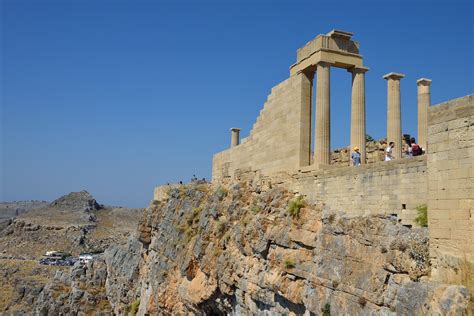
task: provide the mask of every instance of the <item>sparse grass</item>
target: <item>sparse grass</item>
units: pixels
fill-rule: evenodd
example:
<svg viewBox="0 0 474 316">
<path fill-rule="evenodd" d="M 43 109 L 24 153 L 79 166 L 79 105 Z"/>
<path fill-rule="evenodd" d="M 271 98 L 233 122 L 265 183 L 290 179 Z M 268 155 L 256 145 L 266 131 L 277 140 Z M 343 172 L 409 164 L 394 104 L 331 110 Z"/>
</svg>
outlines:
<svg viewBox="0 0 474 316">
<path fill-rule="evenodd" d="M 215 248 L 213 251 L 213 256 L 216 258 L 220 256 L 222 252 L 223 251 L 219 248 Z"/>
<path fill-rule="evenodd" d="M 194 207 L 192 211 L 185 216 L 184 221 L 177 226 L 175 227 L 181 232 L 185 232 L 186 234 L 185 238 L 186 240 L 184 241 L 189 242 L 196 234 L 196 228 L 194 227 L 199 221 L 199 216 L 202 210 L 202 208 L 198 207 Z"/>
<path fill-rule="evenodd" d="M 203 192 L 203 193 L 208 192 L 209 188 L 209 185 L 207 184 L 200 184 L 196 185 L 195 189 L 198 191 Z"/>
<path fill-rule="evenodd" d="M 140 298 L 139 298 L 135 300 L 130 304 L 130 310 L 128 314 L 130 316 L 135 316 L 137 314 L 140 303 Z"/>
<path fill-rule="evenodd" d="M 363 307 L 367 304 L 367 300 L 363 297 L 359 297 L 358 302 L 361 307 Z"/>
<path fill-rule="evenodd" d="M 194 209 L 193 207 L 192 214 L 193 219 L 197 218 L 200 214 L 202 210 L 203 209 L 199 207 L 195 207 Z"/>
<path fill-rule="evenodd" d="M 470 263 L 467 259 L 466 251 L 465 253 L 463 250 L 463 259 L 462 257 L 459 267 L 460 278 L 461 277 L 460 283 L 465 286 L 471 291 L 474 291 L 474 272 Z"/>
<path fill-rule="evenodd" d="M 192 239 L 197 234 L 196 230 L 191 227 L 185 231 L 185 236 L 184 241 L 185 243 L 189 243 Z"/>
<path fill-rule="evenodd" d="M 299 195 L 301 196 L 297 196 L 295 199 L 291 200 L 289 204 L 288 205 L 288 209 L 287 209 L 290 215 L 294 217 L 298 217 L 301 209 L 303 207 L 307 204 L 306 203 L 303 196 Z"/>
<path fill-rule="evenodd" d="M 243 216 L 240 220 L 241 227 L 242 226 L 245 228 L 250 222 L 250 220 L 248 216 Z"/>
<path fill-rule="evenodd" d="M 329 303 L 325 303 L 321 310 L 323 316 L 331 316 L 330 308 L 330 304 Z"/>
<path fill-rule="evenodd" d="M 423 204 L 416 207 L 416 209 L 418 214 L 416 218 L 415 217 L 415 222 L 422 227 L 426 227 L 428 226 L 428 222 L 427 205 L 425 204 Z"/>
<path fill-rule="evenodd" d="M 227 242 L 229 241 L 231 237 L 231 233 L 229 229 L 224 235 L 223 238 L 224 241 Z"/>
<path fill-rule="evenodd" d="M 215 193 L 218 197 L 220 201 L 221 200 L 225 197 L 227 196 L 228 192 L 228 191 L 225 187 L 221 186 L 220 186 L 216 189 Z"/>
<path fill-rule="evenodd" d="M 261 210 L 260 206 L 256 205 L 258 204 L 254 204 L 250 207 L 252 208 L 250 209 L 252 213 L 257 214 L 261 212 Z"/>
<path fill-rule="evenodd" d="M 295 267 L 296 265 L 295 259 L 291 258 L 288 257 L 284 259 L 284 262 L 285 268 L 290 269 Z"/>
<path fill-rule="evenodd" d="M 5 311 L 6 307 L 10 305 L 14 296 L 17 295 L 17 284 L 37 284 L 38 286 L 43 285 L 50 281 L 57 270 L 66 270 L 70 267 L 52 266 L 41 266 L 37 261 L 31 260 L 0 259 L 0 275 L 3 275 L 0 285 L 0 312 Z M 25 307 L 22 302 L 16 307 Z M 9 310 L 15 310 L 12 306 Z"/>
<path fill-rule="evenodd" d="M 225 218 L 221 218 L 216 224 L 216 235 L 221 236 L 224 232 L 227 226 L 227 219 Z"/>
</svg>

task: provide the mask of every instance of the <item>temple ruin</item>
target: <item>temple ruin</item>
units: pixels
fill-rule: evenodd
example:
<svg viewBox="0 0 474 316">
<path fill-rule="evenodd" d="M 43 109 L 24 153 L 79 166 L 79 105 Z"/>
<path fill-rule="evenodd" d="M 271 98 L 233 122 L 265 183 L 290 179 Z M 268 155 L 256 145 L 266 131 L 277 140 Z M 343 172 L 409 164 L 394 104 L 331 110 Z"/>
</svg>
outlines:
<svg viewBox="0 0 474 316">
<path fill-rule="evenodd" d="M 397 217 L 404 225 L 413 225 L 417 206 L 427 204 L 434 277 L 454 282 L 460 278 L 459 267 L 464 261 L 474 268 L 474 132 L 474 94 L 431 106 L 430 95 L 430 79 L 422 78 L 417 81 L 418 91 L 418 142 L 425 150 L 427 154 L 409 159 L 401 159 L 402 140 L 400 82 L 405 76 L 400 73 L 391 72 L 382 77 L 387 81 L 387 142 L 395 142 L 394 160 L 387 162 L 382 161 L 366 164 L 366 127 L 365 74 L 369 69 L 364 65 L 359 43 L 352 40 L 353 33 L 334 30 L 324 35 L 319 35 L 298 50 L 295 64 L 291 65 L 289 78 L 275 86 L 268 97 L 248 137 L 239 140 L 239 128 L 231 128 L 231 147 L 214 155 L 212 170 L 212 181 L 217 184 L 235 180 L 252 182 L 257 180 L 270 186 L 281 184 L 296 193 L 304 195 L 309 202 L 321 203 L 332 209 L 355 215 L 374 214 L 390 214 Z M 330 71 L 332 67 L 345 68 L 352 75 L 350 148 L 360 147 L 362 167 L 330 165 Z M 316 85 L 316 105 L 312 104 L 313 80 Z M 310 123 L 314 106 L 316 112 L 315 127 Z M 314 141 L 314 156 L 311 148 Z M 314 140 L 310 139 L 314 129 Z"/>
<path fill-rule="evenodd" d="M 352 40 L 352 33 L 334 30 L 325 35 L 320 35 L 297 50 L 296 63 L 290 66 L 290 77 L 272 89 L 272 93 L 268 98 L 249 136 L 240 142 L 238 128 L 231 128 L 231 149 L 215 154 L 213 164 L 213 180 L 235 177 L 236 174 L 257 171 L 267 175 L 278 172 L 291 172 L 299 170 L 316 170 L 329 166 L 331 161 L 330 134 L 330 71 L 332 67 L 347 69 L 352 77 L 350 148 L 360 147 L 361 164 L 366 164 L 366 116 L 365 93 L 365 73 L 370 69 L 363 65 L 363 59 L 359 51 L 359 43 Z M 395 143 L 394 157 L 400 160 L 402 144 L 400 84 L 403 74 L 391 72 L 383 77 L 387 82 L 387 140 Z M 418 132 L 420 145 L 426 149 L 427 121 L 427 112 L 430 105 L 430 86 L 431 80 L 423 78 L 418 81 Z M 312 104 L 313 81 L 316 85 L 316 105 Z M 314 106 L 316 112 L 315 127 L 310 124 Z M 312 155 L 311 143 L 314 143 L 314 155 Z M 310 139 L 314 129 L 314 140 Z"/>
</svg>

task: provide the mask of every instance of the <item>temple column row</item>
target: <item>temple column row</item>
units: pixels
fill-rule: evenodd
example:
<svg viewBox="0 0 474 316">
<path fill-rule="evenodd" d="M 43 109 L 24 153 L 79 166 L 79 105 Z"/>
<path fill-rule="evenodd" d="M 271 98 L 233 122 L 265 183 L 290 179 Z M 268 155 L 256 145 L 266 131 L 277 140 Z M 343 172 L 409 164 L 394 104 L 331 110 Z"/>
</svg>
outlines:
<svg viewBox="0 0 474 316">
<path fill-rule="evenodd" d="M 314 149 L 314 162 L 318 165 L 328 165 L 330 162 L 330 65 L 326 63 L 318 63 L 316 71 L 317 75 L 316 90 L 316 123 L 314 139 L 315 140 Z"/>
<path fill-rule="evenodd" d="M 428 125 L 427 127 L 428 121 L 428 110 L 431 104 L 430 97 L 430 89 L 431 79 L 422 78 L 417 81 L 418 91 L 418 144 L 425 150 L 427 150 L 427 139 Z"/>
<path fill-rule="evenodd" d="M 350 152 L 356 147 L 359 147 L 361 159 L 361 164 L 366 164 L 366 125 L 365 102 L 365 74 L 369 69 L 365 67 L 355 67 L 348 70 L 352 73 L 352 82 L 351 105 L 351 121 L 350 144 Z"/>
<path fill-rule="evenodd" d="M 401 107 L 400 84 L 400 79 L 404 78 L 404 74 L 395 73 L 392 72 L 382 77 L 387 80 L 387 142 L 394 142 L 395 146 L 392 153 L 394 159 L 400 159 L 402 151 L 402 141 L 401 118 Z"/>
<path fill-rule="evenodd" d="M 316 70 L 317 75 L 316 90 L 316 124 L 314 140 L 315 141 L 314 150 L 314 163 L 318 165 L 326 165 L 330 164 L 330 65 L 326 63 L 318 63 Z M 365 73 L 369 68 L 362 67 L 354 67 L 348 70 L 352 73 L 351 116 L 351 133 L 350 137 L 351 143 L 351 151 L 355 146 L 359 147 L 361 155 L 361 163 L 365 163 L 366 159 L 366 130 L 365 107 Z"/>
<path fill-rule="evenodd" d="M 330 64 L 321 61 L 316 67 L 316 124 L 314 138 L 314 165 L 330 165 Z M 347 70 L 352 73 L 351 114 L 350 143 L 351 153 L 355 147 L 359 147 L 362 165 L 366 163 L 366 121 L 365 98 L 365 74 L 369 69 L 363 66 L 356 66 Z M 387 80 L 387 142 L 395 142 L 395 147 L 392 152 L 394 160 L 402 157 L 401 104 L 400 81 L 406 75 L 392 72 L 382 77 Z M 418 144 L 426 151 L 427 125 L 428 110 L 430 106 L 430 88 L 431 80 L 424 78 L 417 80 L 418 90 Z M 231 148 L 239 145 L 239 128 L 231 128 Z"/>
</svg>

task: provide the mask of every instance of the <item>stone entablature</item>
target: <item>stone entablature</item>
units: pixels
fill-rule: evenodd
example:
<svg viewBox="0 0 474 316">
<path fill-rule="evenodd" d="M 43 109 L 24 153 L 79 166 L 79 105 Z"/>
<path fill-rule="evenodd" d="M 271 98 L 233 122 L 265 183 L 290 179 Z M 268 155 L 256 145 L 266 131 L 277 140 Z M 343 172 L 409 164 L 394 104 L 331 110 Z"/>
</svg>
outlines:
<svg viewBox="0 0 474 316">
<path fill-rule="evenodd" d="M 290 75 L 294 75 L 298 73 L 315 67 L 318 63 L 323 62 L 327 63 L 332 66 L 349 69 L 355 66 L 357 67 L 363 65 L 362 57 L 359 53 L 359 43 L 351 40 L 353 33 L 338 30 L 334 30 L 325 35 L 319 35 L 315 38 L 297 50 L 297 62 L 290 67 Z"/>
</svg>

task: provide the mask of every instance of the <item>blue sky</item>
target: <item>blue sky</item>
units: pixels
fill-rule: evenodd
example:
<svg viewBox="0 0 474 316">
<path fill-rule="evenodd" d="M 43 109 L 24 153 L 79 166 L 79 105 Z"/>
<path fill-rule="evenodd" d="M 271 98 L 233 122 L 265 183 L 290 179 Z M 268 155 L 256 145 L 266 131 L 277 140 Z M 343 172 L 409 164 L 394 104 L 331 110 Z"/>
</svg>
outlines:
<svg viewBox="0 0 474 316">
<path fill-rule="evenodd" d="M 144 1 L 70 0 L 54 1 L 0 0 L 2 45 L 1 50 L 1 200 L 52 199 L 71 191 L 87 189 L 102 203 L 145 207 L 152 197 L 153 187 L 167 182 L 188 181 L 193 174 L 210 179 L 212 154 L 228 147 L 230 140 L 229 127 L 241 127 L 243 138 L 247 135 L 272 87 L 288 77 L 290 65 L 295 61 L 297 49 L 316 36 L 335 28 L 354 32 L 369 70 L 366 76 L 367 132 L 377 139 L 386 135 L 386 82 L 381 76 L 392 71 L 407 74 L 402 81 L 402 123 L 404 131 L 416 135 L 416 80 L 425 77 L 432 79 L 432 104 L 474 93 L 473 66 L 473 1 Z M 333 69 L 331 74 L 332 148 L 343 146 L 349 143 L 350 97 L 350 74 L 341 69 Z"/>
</svg>

